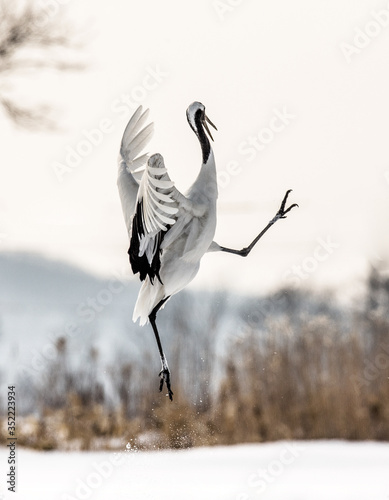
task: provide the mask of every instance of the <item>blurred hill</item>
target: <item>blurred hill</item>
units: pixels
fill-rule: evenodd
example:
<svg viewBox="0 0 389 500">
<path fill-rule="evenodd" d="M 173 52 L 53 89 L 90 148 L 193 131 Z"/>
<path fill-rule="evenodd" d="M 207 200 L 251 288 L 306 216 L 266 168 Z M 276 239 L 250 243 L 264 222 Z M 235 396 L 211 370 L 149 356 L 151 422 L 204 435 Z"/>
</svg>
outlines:
<svg viewBox="0 0 389 500">
<path fill-rule="evenodd" d="M 8 373 L 10 377 L 16 377 L 21 370 L 30 371 L 33 375 L 36 371 L 32 365 L 42 366 L 49 361 L 53 343 L 60 338 L 67 339 L 74 353 L 74 358 L 78 358 L 93 345 L 105 344 L 101 350 L 107 363 L 112 352 L 111 345 L 117 345 L 118 337 L 125 338 L 129 326 L 135 331 L 137 327 L 130 322 L 134 302 L 137 292 L 137 285 L 125 280 L 119 281 L 115 278 L 111 280 L 100 279 L 66 263 L 49 260 L 41 256 L 27 253 L 0 253 L 0 355 L 2 371 Z M 131 343 L 131 339 L 127 339 L 127 351 Z M 109 292 L 111 287 L 116 293 Z"/>
</svg>

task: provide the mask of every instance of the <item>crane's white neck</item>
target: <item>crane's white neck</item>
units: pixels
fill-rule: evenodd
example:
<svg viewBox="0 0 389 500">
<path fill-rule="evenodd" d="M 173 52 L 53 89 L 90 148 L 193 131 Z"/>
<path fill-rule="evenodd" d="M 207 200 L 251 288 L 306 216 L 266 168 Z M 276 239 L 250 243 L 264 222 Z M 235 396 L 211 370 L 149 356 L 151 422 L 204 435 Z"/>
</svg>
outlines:
<svg viewBox="0 0 389 500">
<path fill-rule="evenodd" d="M 218 197 L 218 193 L 216 169 L 214 157 L 212 149 L 210 151 L 207 163 L 202 165 L 201 169 L 195 181 L 188 192 L 186 196 L 199 205 L 207 205 L 216 207 L 216 201 Z"/>
</svg>

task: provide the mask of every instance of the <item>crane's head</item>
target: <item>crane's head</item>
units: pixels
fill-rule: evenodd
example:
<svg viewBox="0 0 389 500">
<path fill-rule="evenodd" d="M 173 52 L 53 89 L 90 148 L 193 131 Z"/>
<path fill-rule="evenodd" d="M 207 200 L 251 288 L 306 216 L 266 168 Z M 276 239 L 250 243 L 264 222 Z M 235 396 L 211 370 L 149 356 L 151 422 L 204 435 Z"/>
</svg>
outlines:
<svg viewBox="0 0 389 500">
<path fill-rule="evenodd" d="M 216 127 L 205 114 L 205 107 L 202 103 L 195 101 L 188 107 L 186 113 L 188 122 L 191 127 L 198 136 L 200 129 L 204 128 L 208 134 L 213 142 L 213 138 L 209 129 L 208 124 L 212 126 L 216 131 L 217 129 Z"/>
</svg>

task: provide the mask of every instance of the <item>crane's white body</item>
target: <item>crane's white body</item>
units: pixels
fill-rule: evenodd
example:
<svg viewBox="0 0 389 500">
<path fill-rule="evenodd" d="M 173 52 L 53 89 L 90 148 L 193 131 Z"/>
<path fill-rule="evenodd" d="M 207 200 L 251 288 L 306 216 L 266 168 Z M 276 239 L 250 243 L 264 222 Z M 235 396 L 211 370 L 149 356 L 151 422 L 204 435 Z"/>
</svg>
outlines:
<svg viewBox="0 0 389 500">
<path fill-rule="evenodd" d="M 147 259 L 146 265 L 152 266 L 153 259 L 161 260 L 155 275 L 143 275 L 143 281 L 134 310 L 133 321 L 140 319 L 141 326 L 146 323 L 150 314 L 159 303 L 181 290 L 193 280 L 199 269 L 201 259 L 204 253 L 217 247 L 217 244 L 212 245 L 216 226 L 217 183 L 214 156 L 211 147 L 205 163 L 203 162 L 197 179 L 185 195 L 181 194 L 174 186 L 168 175 L 161 155 L 155 154 L 150 157 L 146 154 L 139 156 L 151 138 L 153 130 L 152 124 L 146 125 L 148 109 L 142 115 L 142 107 L 139 107 L 129 122 L 123 136 L 119 160 L 118 187 L 124 216 L 130 240 L 138 239 L 136 250 L 139 258 Z M 133 228 L 135 217 L 141 227 L 136 234 Z M 193 117 L 188 116 L 188 122 Z"/>
<path fill-rule="evenodd" d="M 162 367 L 160 374 L 160 392 L 166 382 L 169 399 L 173 400 L 170 378 L 170 372 L 162 346 L 156 322 L 157 313 L 171 296 L 181 290 L 192 281 L 198 272 L 202 256 L 208 251 L 222 251 L 246 257 L 258 241 L 277 220 L 285 218 L 287 213 L 297 204 L 292 204 L 288 209 L 284 208 L 291 189 L 287 191 L 276 215 L 256 237 L 249 246 L 239 250 L 219 246 L 213 239 L 216 227 L 216 216 L 217 186 L 215 160 L 208 136 L 212 139 L 207 123 L 214 127 L 206 115 L 204 105 L 195 101 L 187 108 L 187 121 L 199 140 L 202 153 L 202 165 L 196 180 L 185 196 L 176 189 L 167 172 L 161 155 L 140 154 L 151 138 L 153 130 L 153 124 L 146 125 L 148 110 L 143 113 L 141 105 L 136 111 L 126 127 L 121 144 L 119 162 L 118 185 L 124 216 L 130 240 L 129 256 L 132 269 L 135 275 L 139 273 L 142 284 L 133 314 L 134 322 L 139 318 L 141 326 L 150 320 L 158 346 Z"/>
</svg>

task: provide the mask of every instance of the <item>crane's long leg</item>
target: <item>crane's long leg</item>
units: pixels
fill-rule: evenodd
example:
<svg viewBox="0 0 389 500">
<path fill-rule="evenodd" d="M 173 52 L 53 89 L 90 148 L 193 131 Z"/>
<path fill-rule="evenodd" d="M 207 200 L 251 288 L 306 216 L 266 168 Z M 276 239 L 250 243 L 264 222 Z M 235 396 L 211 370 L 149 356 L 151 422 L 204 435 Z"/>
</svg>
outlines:
<svg viewBox="0 0 389 500">
<path fill-rule="evenodd" d="M 173 393 L 171 389 L 170 377 L 170 373 L 166 358 L 163 350 L 158 331 L 156 323 L 156 315 L 159 310 L 169 297 L 166 297 L 157 304 L 149 316 L 149 320 L 152 326 L 158 347 L 162 365 L 162 369 L 159 374 L 160 380 L 160 384 L 159 389 L 161 392 L 165 381 L 168 392 L 169 399 L 172 401 L 173 399 Z"/>
<path fill-rule="evenodd" d="M 296 203 L 292 204 L 289 208 L 285 209 L 286 202 L 289 194 L 292 190 L 290 188 L 286 193 L 281 204 L 280 208 L 275 216 L 251 243 L 248 247 L 246 247 L 241 250 L 237 250 L 224 247 L 220 247 L 221 251 L 227 252 L 242 256 L 244 257 L 248 255 L 261 237 L 265 234 L 272 225 L 280 219 L 286 218 L 286 214 L 294 207 L 298 206 Z"/>
</svg>

